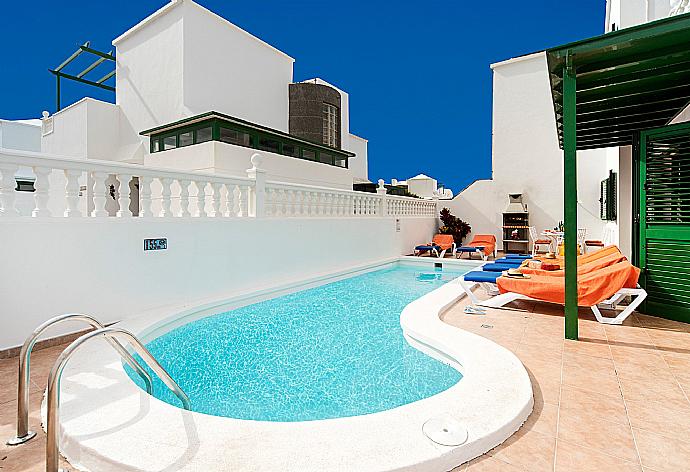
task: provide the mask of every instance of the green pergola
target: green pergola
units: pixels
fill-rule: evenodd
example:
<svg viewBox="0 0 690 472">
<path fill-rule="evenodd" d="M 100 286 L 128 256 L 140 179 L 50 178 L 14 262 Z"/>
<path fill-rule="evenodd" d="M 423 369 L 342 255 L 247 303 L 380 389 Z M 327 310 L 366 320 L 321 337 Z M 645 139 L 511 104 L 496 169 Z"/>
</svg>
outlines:
<svg viewBox="0 0 690 472">
<path fill-rule="evenodd" d="M 564 154 L 565 293 L 565 336 L 569 339 L 578 339 L 577 252 L 577 168 L 576 155 L 578 150 L 633 145 L 642 131 L 667 125 L 690 101 L 690 13 L 656 21 L 546 50 L 559 142 Z"/>
</svg>

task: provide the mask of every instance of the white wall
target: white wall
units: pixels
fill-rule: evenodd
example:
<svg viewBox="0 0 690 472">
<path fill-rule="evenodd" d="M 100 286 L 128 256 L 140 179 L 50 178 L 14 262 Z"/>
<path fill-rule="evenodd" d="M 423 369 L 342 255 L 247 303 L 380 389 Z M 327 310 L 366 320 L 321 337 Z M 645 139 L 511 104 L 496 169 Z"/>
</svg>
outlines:
<svg viewBox="0 0 690 472">
<path fill-rule="evenodd" d="M 41 127 L 39 123 L 32 123 L 24 121 L 4 120 L 0 118 L 0 148 L 12 149 L 39 152 L 41 149 Z"/>
<path fill-rule="evenodd" d="M 431 198 L 437 190 L 437 181 L 432 178 L 419 178 L 418 177 L 407 179 L 408 191 L 411 193 L 423 198 Z"/>
<path fill-rule="evenodd" d="M 80 312 L 90 314 L 105 322 L 112 322 L 155 307 L 184 304 L 191 306 L 197 301 L 229 297 L 239 292 L 273 286 L 408 253 L 415 244 L 429 239 L 438 226 L 435 218 L 401 218 L 401 232 L 396 232 L 395 218 L 234 219 L 230 220 L 123 220 L 113 219 L 16 220 L 0 223 L 0 248 L 5 248 L 0 273 L 0 314 L 3 328 L 0 332 L 0 349 L 18 346 L 38 324 L 59 313 Z M 168 237 L 169 250 L 143 253 L 143 238 Z M 77 324 L 49 333 L 55 335 L 83 328 Z"/>
<path fill-rule="evenodd" d="M 123 140 L 129 137 L 124 144 L 134 145 L 144 139 L 138 136 L 139 132 L 167 123 L 173 122 L 185 117 L 183 78 L 183 25 L 182 8 L 168 6 L 168 12 L 126 36 L 116 39 L 113 43 L 116 48 L 116 103 L 122 110 L 121 132 Z"/>
<path fill-rule="evenodd" d="M 353 177 L 369 180 L 368 173 L 368 140 L 352 134 L 350 134 L 349 139 L 350 147 L 347 149 L 357 155 L 349 160 L 349 166 Z"/>
<path fill-rule="evenodd" d="M 252 155 L 258 152 L 264 157 L 262 168 L 266 170 L 268 180 L 352 190 L 352 172 L 348 169 L 282 155 L 266 151 L 262 151 L 217 141 L 211 141 L 190 146 L 174 149 L 147 155 L 145 159 L 145 165 L 180 170 L 194 170 L 219 173 L 232 176 L 246 177 L 246 170 L 252 167 L 250 160 Z"/>
<path fill-rule="evenodd" d="M 677 4 L 679 0 L 607 0 L 607 7 L 610 11 L 608 20 L 605 31 L 610 33 L 614 24 L 617 30 L 641 24 L 658 19 L 668 17 L 671 10 L 672 4 Z"/>
<path fill-rule="evenodd" d="M 563 154 L 558 145 L 555 120 L 545 57 L 545 53 L 538 53 L 493 65 L 493 101 L 492 180 L 478 180 L 461 192 L 452 200 L 445 203 L 455 214 L 470 224 L 474 234 L 493 234 L 502 241 L 502 213 L 508 204 L 508 193 L 522 193 L 530 215 L 530 224 L 541 230 L 554 227 L 563 217 L 563 179 L 562 164 Z M 599 219 L 599 184 L 608 174 L 606 150 L 578 152 L 578 199 L 581 203 L 578 207 L 578 226 L 588 228 L 588 237 L 601 238 L 605 223 Z"/>
<path fill-rule="evenodd" d="M 215 14 L 193 2 L 186 1 L 179 7 L 184 16 L 183 59 L 183 92 L 185 112 L 187 117 L 214 110 L 288 133 L 289 100 L 288 86 L 292 81 L 294 59 Z M 285 28 L 291 28 L 290 23 L 285 23 Z"/>
</svg>

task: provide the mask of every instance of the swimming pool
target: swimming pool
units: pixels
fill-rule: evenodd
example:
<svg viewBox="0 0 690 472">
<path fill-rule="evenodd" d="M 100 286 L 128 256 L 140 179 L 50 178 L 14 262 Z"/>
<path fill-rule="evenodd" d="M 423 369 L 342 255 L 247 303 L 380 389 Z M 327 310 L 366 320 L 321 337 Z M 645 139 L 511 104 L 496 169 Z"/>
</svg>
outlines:
<svg viewBox="0 0 690 472">
<path fill-rule="evenodd" d="M 432 396 L 456 384 L 463 377 L 458 371 L 420 352 L 405 341 L 400 324 L 400 314 L 408 303 L 459 276 L 464 272 L 396 264 L 389 267 L 283 296 L 204 318 L 179 327 L 149 342 L 147 347 L 189 396 L 194 411 L 213 415 L 252 420 L 275 421 L 303 421 L 362 415 L 386 410 Z M 179 402 L 157 377 L 153 376 L 158 383 L 154 385 L 155 397 L 174 405 Z M 133 381 L 140 382 L 139 377 L 129 372 Z"/>
</svg>

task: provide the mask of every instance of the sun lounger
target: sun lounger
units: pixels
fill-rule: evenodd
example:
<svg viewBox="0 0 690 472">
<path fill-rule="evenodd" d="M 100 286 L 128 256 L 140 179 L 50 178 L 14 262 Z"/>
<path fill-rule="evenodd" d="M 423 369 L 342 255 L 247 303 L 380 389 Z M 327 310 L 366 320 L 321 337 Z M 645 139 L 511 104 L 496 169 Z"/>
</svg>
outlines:
<svg viewBox="0 0 690 472">
<path fill-rule="evenodd" d="M 432 254 L 439 258 L 443 258 L 448 250 L 451 250 L 451 254 L 455 254 L 455 243 L 452 235 L 440 234 L 436 234 L 433 238 L 431 244 L 415 246 L 414 255 L 419 256 L 427 252 Z"/>
<path fill-rule="evenodd" d="M 478 234 L 473 236 L 472 241 L 466 245 L 462 246 L 456 250 L 456 257 L 460 257 L 462 253 L 467 253 L 470 258 L 473 253 L 480 254 L 483 260 L 487 260 L 489 255 L 493 254 L 495 258 L 496 237 L 493 235 L 486 235 Z"/>
<path fill-rule="evenodd" d="M 614 264 L 585 272 L 578 276 L 578 306 L 590 307 L 597 321 L 606 324 L 620 324 L 643 302 L 647 295 L 646 291 L 637 285 L 640 270 L 630 264 L 626 259 Z M 564 276 L 534 275 L 524 279 L 507 277 L 499 274 L 492 283 L 492 273 L 487 272 L 482 275 L 470 272 L 459 282 L 474 304 L 487 307 L 501 307 L 515 300 L 529 300 L 563 304 L 565 297 Z M 602 315 L 598 305 L 615 303 L 625 296 L 633 297 L 632 302 L 614 318 L 609 318 Z M 500 294 L 481 303 L 471 289 L 477 284 L 488 285 L 490 294 L 497 289 Z"/>
</svg>

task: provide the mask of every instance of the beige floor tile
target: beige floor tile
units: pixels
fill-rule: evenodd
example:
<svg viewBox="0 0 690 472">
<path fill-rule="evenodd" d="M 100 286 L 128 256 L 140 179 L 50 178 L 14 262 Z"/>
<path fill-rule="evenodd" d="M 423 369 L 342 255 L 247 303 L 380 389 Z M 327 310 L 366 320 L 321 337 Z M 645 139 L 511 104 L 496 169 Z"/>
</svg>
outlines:
<svg viewBox="0 0 690 472">
<path fill-rule="evenodd" d="M 612 357 L 611 351 L 608 345 L 605 341 L 581 337 L 578 341 L 568 340 L 564 340 L 564 352 L 567 354 L 580 354 L 607 359 L 611 359 Z"/>
<path fill-rule="evenodd" d="M 684 383 L 690 383 L 690 355 L 668 354 L 664 354 L 663 357 L 671 372 L 678 381 Z"/>
<path fill-rule="evenodd" d="M 626 400 L 627 413 L 633 428 L 643 429 L 654 432 L 663 432 L 664 436 L 674 437 L 682 440 L 686 440 L 690 439 L 690 402 L 686 401 L 636 401 Z"/>
<path fill-rule="evenodd" d="M 560 396 L 561 386 L 560 380 L 546 379 L 539 379 L 535 377 L 528 371 L 532 385 L 535 403 L 546 403 L 556 405 L 558 405 Z"/>
<path fill-rule="evenodd" d="M 690 443 L 651 432 L 634 428 L 633 432 L 637 445 L 642 465 L 659 472 L 677 472 L 690 470 Z"/>
<path fill-rule="evenodd" d="M 556 437 L 557 431 L 559 409 L 557 405 L 545 403 L 541 403 L 539 404 L 535 404 L 533 411 L 525 423 L 522 427 L 522 429 L 535 431 L 551 437 Z"/>
<path fill-rule="evenodd" d="M 675 379 L 669 380 L 669 379 L 649 377 L 650 378 L 630 380 L 621 378 L 619 380 L 623 397 L 627 400 L 652 401 L 674 400 L 681 401 L 686 398 L 685 394 Z"/>
<path fill-rule="evenodd" d="M 651 345 L 651 339 L 646 329 L 642 327 L 634 326 L 608 325 L 604 327 L 608 340 L 612 342 L 618 342 L 630 344 L 642 344 Z"/>
<path fill-rule="evenodd" d="M 605 418 L 610 421 L 625 425 L 629 424 L 624 401 L 621 396 L 617 395 L 613 392 L 609 395 L 604 395 L 599 393 L 587 391 L 568 386 L 563 386 L 561 390 L 560 405 L 562 409 L 566 408 L 573 409 L 597 418 Z"/>
<path fill-rule="evenodd" d="M 524 469 L 507 463 L 490 456 L 480 456 L 480 457 L 470 462 L 468 467 L 466 470 L 469 472 L 528 472 L 529 469 Z"/>
<path fill-rule="evenodd" d="M 571 354 L 567 353 L 564 359 L 563 370 L 563 384 L 568 385 L 575 386 L 581 389 L 606 394 L 617 394 L 619 387 L 617 375 L 613 363 L 610 359 L 597 358 L 580 354 Z"/>
<path fill-rule="evenodd" d="M 591 449 L 559 439 L 557 443 L 555 472 L 640 472 L 641 468 L 637 460 L 633 461 L 628 461 Z"/>
<path fill-rule="evenodd" d="M 526 431 L 520 430 L 505 442 L 489 453 L 494 458 L 514 466 L 523 468 L 531 472 L 552 472 L 554 466 L 555 440 L 556 439 L 535 431 Z"/>
<path fill-rule="evenodd" d="M 562 406 L 560 410 L 558 428 L 558 439 L 566 441 L 605 453 L 629 461 L 635 462 L 638 458 L 630 425 L 608 421 L 597 415 L 593 415 L 576 408 L 566 408 Z"/>
</svg>

